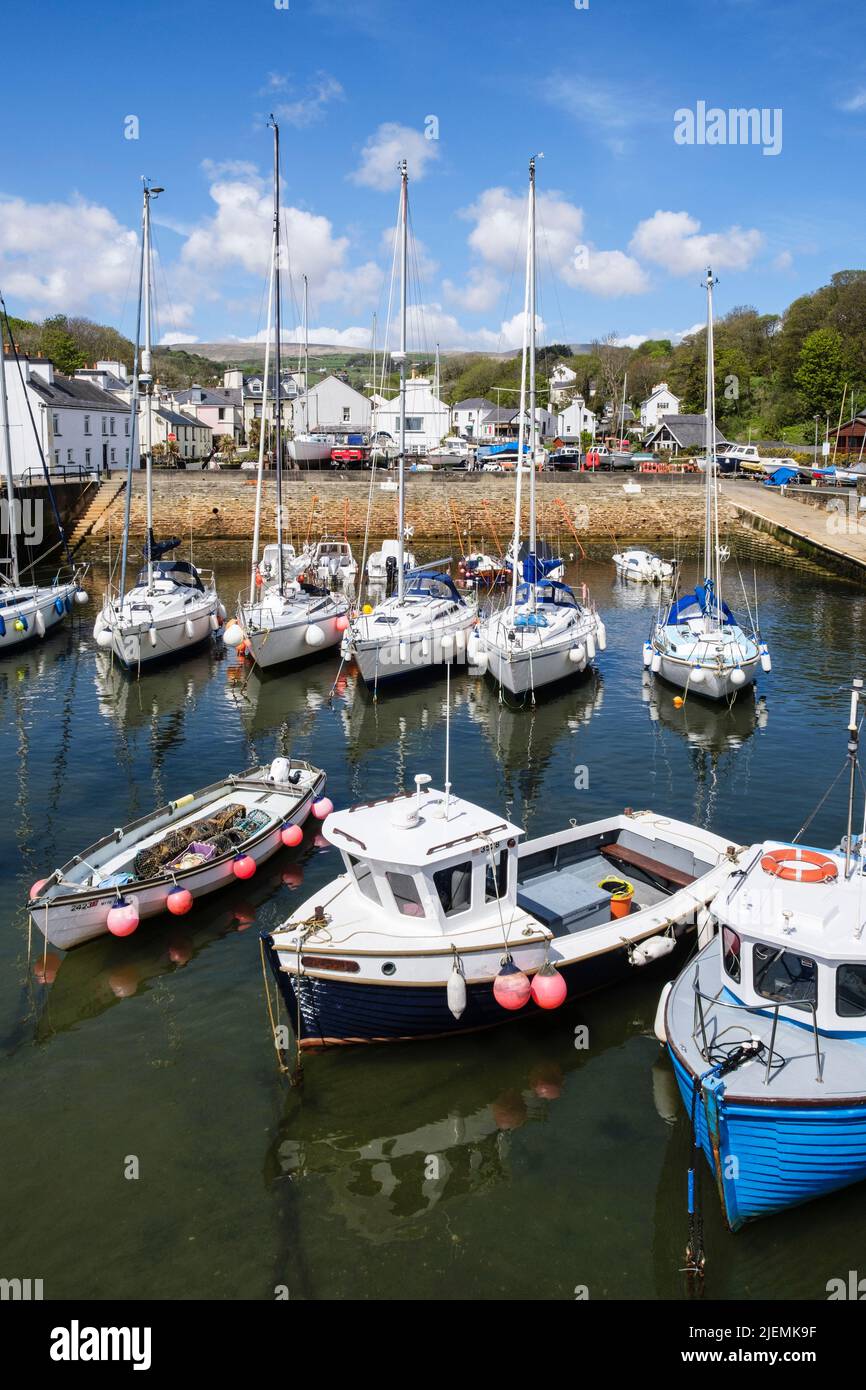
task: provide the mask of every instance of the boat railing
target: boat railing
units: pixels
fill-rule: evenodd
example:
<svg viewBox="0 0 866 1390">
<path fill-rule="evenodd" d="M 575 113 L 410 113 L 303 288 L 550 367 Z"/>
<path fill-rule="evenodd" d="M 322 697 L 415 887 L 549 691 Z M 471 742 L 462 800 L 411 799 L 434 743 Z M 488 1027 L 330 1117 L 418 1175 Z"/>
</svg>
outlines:
<svg viewBox="0 0 866 1390">
<path fill-rule="evenodd" d="M 712 1062 L 710 1042 L 707 1033 L 707 1014 L 703 1005 L 723 1006 L 725 1010 L 739 1010 L 754 1016 L 766 1017 L 768 1011 L 763 1007 L 720 999 L 720 994 L 710 995 L 703 992 L 695 980 L 693 987 L 695 1005 L 692 1037 L 705 1061 Z M 778 1063 L 781 1067 L 787 1059 L 781 1052 L 777 1054 L 775 1044 L 781 1007 L 801 1009 L 811 1014 L 811 1021 L 815 1052 L 816 1082 L 823 1083 L 821 1057 L 816 1005 L 810 1000 L 768 999 L 768 1003 L 772 1008 L 772 1025 L 763 1084 L 769 1085 L 774 1056 L 778 1056 Z M 701 1040 L 698 1045 L 698 1033 Z"/>
</svg>

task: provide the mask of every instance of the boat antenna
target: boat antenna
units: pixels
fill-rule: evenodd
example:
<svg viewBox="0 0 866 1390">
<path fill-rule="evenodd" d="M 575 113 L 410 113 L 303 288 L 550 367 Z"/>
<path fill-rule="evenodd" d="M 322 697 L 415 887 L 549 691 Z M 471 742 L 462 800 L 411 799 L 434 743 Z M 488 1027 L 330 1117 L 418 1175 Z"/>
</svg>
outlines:
<svg viewBox="0 0 866 1390">
<path fill-rule="evenodd" d="M 846 842 L 845 873 L 846 879 L 850 869 L 852 846 L 854 802 L 855 798 L 859 735 L 858 722 L 858 706 L 862 696 L 864 682 L 862 678 L 855 677 L 852 684 L 850 712 L 848 730 L 849 734 L 848 753 L 850 772 Z"/>
<path fill-rule="evenodd" d="M 130 399 L 131 423 L 131 440 L 126 472 L 126 494 L 124 504 L 124 521 L 122 541 L 119 593 L 121 597 L 125 594 L 131 513 L 133 470 L 138 430 L 138 418 L 140 391 L 139 375 L 142 305 L 144 274 L 144 197 L 142 203 L 142 232 L 140 244 L 137 308 L 132 374 L 132 385 Z"/>
<path fill-rule="evenodd" d="M 277 564 L 278 591 L 282 595 L 284 586 L 283 555 L 282 464 L 283 460 L 281 376 L 281 282 L 280 278 L 281 262 L 279 184 L 279 127 L 272 113 L 268 123 L 274 130 L 274 180 L 273 203 L 274 268 L 274 319 L 275 331 L 274 376 L 276 500 Z"/>
</svg>

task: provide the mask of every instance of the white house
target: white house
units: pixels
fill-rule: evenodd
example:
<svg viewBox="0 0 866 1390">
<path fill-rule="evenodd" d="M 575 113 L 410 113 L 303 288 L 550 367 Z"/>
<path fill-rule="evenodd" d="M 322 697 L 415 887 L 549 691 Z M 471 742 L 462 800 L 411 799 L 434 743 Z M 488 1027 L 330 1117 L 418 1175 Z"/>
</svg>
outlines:
<svg viewBox="0 0 866 1390">
<path fill-rule="evenodd" d="M 557 432 L 557 418 L 551 410 L 542 406 L 537 406 L 535 410 L 536 427 L 538 436 L 541 440 L 552 438 Z M 521 418 L 520 410 L 510 416 L 513 437 L 517 439 L 520 426 Z M 525 422 L 525 428 L 528 437 L 530 417 L 526 411 Z"/>
<path fill-rule="evenodd" d="M 481 424 L 487 414 L 495 409 L 492 403 L 485 398 L 477 398 L 464 399 L 453 406 L 451 412 L 451 427 L 454 433 L 468 440 L 476 439 L 481 437 Z"/>
<path fill-rule="evenodd" d="M 131 400 L 133 382 L 125 364 L 116 360 L 99 360 L 92 367 L 78 369 L 75 373 L 76 380 L 86 381 L 113 395 L 128 405 Z"/>
<path fill-rule="evenodd" d="M 421 453 L 438 444 L 449 432 L 451 416 L 450 407 L 432 393 L 430 378 L 414 377 L 406 382 L 406 444 L 407 452 Z M 399 436 L 399 397 L 395 397 L 376 409 L 373 416 L 373 431 L 387 433 L 396 443 Z"/>
<path fill-rule="evenodd" d="M 132 447 L 129 406 L 90 381 L 59 374 L 48 359 L 20 356 L 21 378 L 13 356 L 5 355 L 3 361 L 7 393 L 13 470 L 16 476 L 32 472 L 41 474 L 40 446 L 47 465 L 55 471 L 90 470 L 96 472 L 127 469 Z M 135 469 L 140 465 L 137 440 L 131 463 Z M 35 421 L 38 443 L 28 413 L 28 401 Z"/>
<path fill-rule="evenodd" d="M 227 386 L 208 388 L 194 384 L 191 388 L 184 390 L 174 390 L 171 399 L 172 407 L 206 425 L 212 433 L 214 439 L 229 435 L 237 445 L 241 440 L 244 431 L 242 388 Z"/>
<path fill-rule="evenodd" d="M 574 389 L 577 378 L 577 374 L 563 363 L 558 363 L 553 369 L 549 378 L 549 400 L 552 407 L 568 397 Z"/>
<path fill-rule="evenodd" d="M 293 424 L 296 433 L 333 433 L 339 435 L 353 433 L 366 433 L 371 429 L 372 407 L 369 398 L 336 376 L 328 375 L 293 402 Z"/>
<path fill-rule="evenodd" d="M 174 452 L 177 459 L 193 463 L 203 461 L 211 455 L 213 444 L 213 433 L 209 426 L 189 415 L 172 409 L 170 405 L 154 401 L 152 411 L 152 442 L 154 446 L 176 444 L 177 448 Z M 140 409 L 139 431 L 144 432 L 144 402 Z"/>
<path fill-rule="evenodd" d="M 669 388 L 666 382 L 661 382 L 653 387 L 649 396 L 641 402 L 640 413 L 640 422 L 643 430 L 656 430 L 662 416 L 666 416 L 679 414 L 680 406 L 680 399 Z"/>
<path fill-rule="evenodd" d="M 591 433 L 594 437 L 596 429 L 596 414 L 586 406 L 583 396 L 576 396 L 570 404 L 557 415 L 556 433 L 564 440 L 574 440 L 579 441 L 584 432 Z"/>
</svg>

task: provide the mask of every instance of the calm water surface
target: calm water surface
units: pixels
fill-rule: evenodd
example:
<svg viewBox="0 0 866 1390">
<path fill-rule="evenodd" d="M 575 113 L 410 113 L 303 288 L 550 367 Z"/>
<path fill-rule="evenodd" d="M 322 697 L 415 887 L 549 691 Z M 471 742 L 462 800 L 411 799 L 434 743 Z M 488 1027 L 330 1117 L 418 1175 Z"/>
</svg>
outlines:
<svg viewBox="0 0 866 1390">
<path fill-rule="evenodd" d="M 284 1284 L 293 1298 L 571 1298 L 580 1284 L 595 1298 L 681 1298 L 689 1129 L 652 1027 L 661 979 L 644 977 L 543 1018 L 448 1043 L 345 1050 L 307 1058 L 303 1091 L 289 1089 L 274 1067 L 257 936 L 338 871 L 337 856 L 314 837 L 179 922 L 148 925 L 127 941 L 107 939 L 43 962 L 41 936 L 28 948 L 27 887 L 112 827 L 280 749 L 324 766 L 336 805 L 396 791 L 421 770 L 444 777 L 445 686 L 442 680 L 371 703 L 350 674 L 337 681 L 335 659 L 287 677 L 242 682 L 232 654 L 207 653 L 135 682 L 113 671 L 91 643 L 92 606 L 77 627 L 0 666 L 0 769 L 6 800 L 0 868 L 0 1033 L 3 1045 L 4 1134 L 0 1162 L 3 1276 L 43 1278 L 46 1298 L 270 1298 Z M 609 645 L 594 675 L 530 713 L 503 709 L 486 683 L 459 675 L 452 683 L 452 766 L 458 792 L 514 817 L 535 835 L 630 804 L 697 821 L 737 840 L 795 834 L 845 760 L 845 690 L 866 655 L 866 596 L 818 569 L 758 561 L 762 627 L 773 652 L 775 672 L 730 714 L 642 687 L 641 650 L 654 600 L 649 592 L 621 587 L 600 560 L 581 567 L 607 622 Z M 866 1187 L 853 1189 L 729 1236 L 723 1228 L 708 1173 L 704 1173 L 709 1298 L 824 1298 L 826 1280 L 861 1265 L 866 1229 Z M 842 783 L 809 830 L 815 844 L 837 843 L 844 813 Z M 220 566 L 221 591 L 233 596 L 245 582 L 242 569 Z M 578 1023 L 589 1026 L 589 1049 L 573 1047 Z M 130 1155 L 139 1160 L 139 1179 L 123 1176 Z M 579 767 L 588 769 L 589 788 L 574 790 Z"/>
</svg>

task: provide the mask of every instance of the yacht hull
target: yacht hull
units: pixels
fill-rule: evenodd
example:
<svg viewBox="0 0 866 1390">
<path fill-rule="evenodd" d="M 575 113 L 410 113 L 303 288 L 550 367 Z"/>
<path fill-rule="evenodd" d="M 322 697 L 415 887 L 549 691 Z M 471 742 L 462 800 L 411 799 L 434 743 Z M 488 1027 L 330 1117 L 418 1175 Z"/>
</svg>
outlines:
<svg viewBox="0 0 866 1390">
<path fill-rule="evenodd" d="M 78 585 L 71 583 L 44 588 L 36 587 L 18 603 L 0 603 L 0 655 L 41 639 L 52 629 L 58 626 L 72 610 Z M 15 627 L 16 621 L 25 625 L 20 630 Z"/>
<path fill-rule="evenodd" d="M 323 652 L 332 649 L 340 643 L 343 634 L 336 625 L 345 610 L 337 609 L 325 617 L 306 615 L 290 621 L 257 628 L 245 625 L 247 647 L 254 662 L 265 671 L 280 666 L 314 659 Z M 314 647 L 307 640 L 308 629 L 312 626 L 320 629 L 325 639 Z"/>
<path fill-rule="evenodd" d="M 468 609 L 463 613 L 448 621 L 406 632 L 400 632 L 385 641 L 357 636 L 344 645 L 343 656 L 354 660 L 365 683 L 374 688 L 386 682 L 418 675 L 429 669 L 451 664 L 465 664 L 467 640 L 475 621 L 475 609 Z M 449 638 L 453 646 L 450 652 L 443 651 L 442 638 Z"/>
<path fill-rule="evenodd" d="M 103 630 L 111 633 L 110 648 L 116 660 L 128 669 L 137 669 L 178 658 L 197 648 L 210 639 L 218 624 L 218 600 L 215 592 L 204 595 L 201 602 L 190 603 L 183 609 L 144 619 L 122 610 L 113 620 L 107 618 Z"/>
<path fill-rule="evenodd" d="M 759 656 L 743 663 L 738 667 L 725 667 L 717 669 L 707 666 L 701 668 L 705 674 L 699 685 L 693 681 L 693 668 L 690 663 L 660 654 L 660 664 L 657 674 L 670 684 L 681 689 L 688 689 L 690 697 L 696 695 L 706 699 L 719 700 L 728 699 L 750 688 L 756 680 L 760 662 Z M 733 669 L 742 670 L 745 679 L 739 685 L 733 682 Z"/>
</svg>

